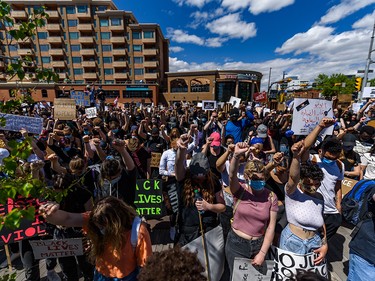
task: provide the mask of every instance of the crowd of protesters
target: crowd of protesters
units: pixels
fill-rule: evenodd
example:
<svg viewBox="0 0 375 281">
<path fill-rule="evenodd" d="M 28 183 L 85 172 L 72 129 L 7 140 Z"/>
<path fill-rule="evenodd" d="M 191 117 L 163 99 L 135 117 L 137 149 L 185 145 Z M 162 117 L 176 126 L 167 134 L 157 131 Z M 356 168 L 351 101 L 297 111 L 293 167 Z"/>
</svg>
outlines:
<svg viewBox="0 0 375 281">
<path fill-rule="evenodd" d="M 186 245 L 201 235 L 201 223 L 205 233 L 221 224 L 225 240 L 225 268 L 222 280 L 231 280 L 234 259 L 238 257 L 251 258 L 254 265 L 261 265 L 267 257 L 271 245 L 299 254 L 316 253 L 315 264 L 322 263 L 329 251 L 329 243 L 341 224 L 342 181 L 345 177 L 357 180 L 375 178 L 375 128 L 369 125 L 375 117 L 375 100 L 370 100 L 356 113 L 350 107 L 343 109 L 334 103 L 333 118 L 325 117 L 308 136 L 297 136 L 291 129 L 292 111 L 264 110 L 265 106 L 254 103 L 242 103 L 237 109 L 230 106 L 207 112 L 193 103 L 177 102 L 171 105 L 157 106 L 138 103 L 105 105 L 105 99 L 99 94 L 91 104 L 98 107 L 97 117 L 88 118 L 83 107 L 77 106 L 76 119 L 67 121 L 54 119 L 53 106 L 36 104 L 29 107 L 27 115 L 44 118 L 43 131 L 32 138 L 32 153 L 26 161 L 20 162 L 17 170 L 29 173 L 44 182 L 46 186 L 60 192 L 69 188 L 67 194 L 59 204 L 51 202 L 42 206 L 40 211 L 54 227 L 49 234 L 53 238 L 65 238 L 88 237 L 87 250 L 83 256 L 47 259 L 47 280 L 61 280 L 54 270 L 58 261 L 61 268 L 63 280 L 76 281 L 83 275 L 84 280 L 201 280 L 202 266 L 194 264 L 194 258 L 178 252 L 179 248 L 170 252 L 179 266 L 185 264 L 176 257 L 185 256 L 190 270 L 179 269 L 177 273 L 167 268 L 159 271 L 155 264 L 160 262 L 173 263 L 173 258 L 161 255 L 159 260 L 153 256 L 147 222 L 139 219 L 134 204 L 137 179 L 162 179 L 163 185 L 164 203 L 170 215 L 170 238 L 177 247 Z M 366 227 L 351 242 L 349 280 L 366 280 L 375 275 L 375 242 L 374 227 Z M 9 245 L 14 256 L 20 254 L 25 271 L 25 280 L 40 280 L 39 261 L 35 259 L 28 239 Z M 20 141 L 32 134 L 23 129 L 18 132 L 0 131 L 0 168 L 4 158 L 9 156 L 12 149 L 7 143 L 12 140 Z M 322 138 L 320 131 L 334 125 L 333 135 Z M 14 114 L 26 114 L 22 110 L 14 109 Z M 135 227 L 139 234 L 134 238 L 132 232 Z M 370 208 L 374 209 L 374 200 L 368 202 Z M 185 273 L 194 279 L 180 277 Z M 9 176 L 1 173 L 2 180 Z M 179 199 L 173 202 L 174 195 Z"/>
</svg>

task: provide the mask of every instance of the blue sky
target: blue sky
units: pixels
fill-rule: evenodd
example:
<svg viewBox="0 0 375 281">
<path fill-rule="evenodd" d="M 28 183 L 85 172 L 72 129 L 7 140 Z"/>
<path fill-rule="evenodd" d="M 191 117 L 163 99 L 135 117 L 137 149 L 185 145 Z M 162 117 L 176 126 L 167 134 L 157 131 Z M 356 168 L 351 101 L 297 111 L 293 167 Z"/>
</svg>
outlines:
<svg viewBox="0 0 375 281">
<path fill-rule="evenodd" d="M 122 10 L 132 11 L 139 22 L 159 24 L 165 37 L 170 39 L 170 71 L 208 70 L 217 69 L 239 69 L 263 72 L 262 90 L 265 90 L 271 68 L 271 82 L 281 79 L 284 71 L 291 76 L 298 76 L 302 80 L 313 80 L 320 73 L 330 74 L 335 73 L 356 74 L 358 69 L 365 69 L 375 18 L 375 0 L 114 0 L 118 8 Z M 375 61 L 375 52 L 371 59 Z M 373 63 L 370 68 L 375 69 Z M 369 78 L 375 77 L 371 73 Z"/>
</svg>

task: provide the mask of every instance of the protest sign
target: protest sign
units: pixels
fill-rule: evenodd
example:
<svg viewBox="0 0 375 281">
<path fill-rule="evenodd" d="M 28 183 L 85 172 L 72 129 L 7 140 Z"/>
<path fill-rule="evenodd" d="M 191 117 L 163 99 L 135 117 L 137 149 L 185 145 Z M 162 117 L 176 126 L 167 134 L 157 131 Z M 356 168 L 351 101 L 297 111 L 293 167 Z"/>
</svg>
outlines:
<svg viewBox="0 0 375 281">
<path fill-rule="evenodd" d="M 45 226 L 44 222 L 43 217 L 38 214 L 38 210 L 40 203 L 38 199 L 28 198 L 29 199 L 21 198 L 15 199 L 8 198 L 6 205 L 0 205 L 0 216 L 4 216 L 11 212 L 15 208 L 22 208 L 26 206 L 30 206 L 35 208 L 35 219 L 32 221 L 25 219 L 21 219 L 20 227 L 16 229 L 10 229 L 3 227 L 0 232 L 0 245 L 7 244 L 19 241 L 33 237 L 37 236 L 41 236 L 45 234 Z"/>
<path fill-rule="evenodd" d="M 229 101 L 230 105 L 231 103 L 233 107 L 238 108 L 239 108 L 239 107 L 241 103 L 241 99 L 234 96 L 231 96 Z"/>
<path fill-rule="evenodd" d="M 352 109 L 353 113 L 358 113 L 358 111 L 362 108 L 363 104 L 364 103 L 353 103 L 352 105 Z"/>
<path fill-rule="evenodd" d="M 308 135 L 319 123 L 323 117 L 333 118 L 332 101 L 318 99 L 314 99 L 294 98 L 294 105 L 292 126 L 291 130 L 297 135 Z M 321 134 L 326 135 L 332 135 L 333 131 L 333 125 L 323 130 Z"/>
<path fill-rule="evenodd" d="M 76 105 L 74 100 L 72 99 L 62 98 L 56 99 L 55 97 L 54 104 L 54 119 L 67 120 L 72 120 L 76 118 Z"/>
<path fill-rule="evenodd" d="M 204 110 L 208 110 L 212 111 L 216 109 L 217 107 L 216 101 L 212 100 L 203 100 L 202 103 L 202 109 Z"/>
<path fill-rule="evenodd" d="M 87 117 L 88 118 L 93 118 L 97 117 L 97 108 L 95 107 L 89 107 L 91 108 L 87 108 L 85 109 L 85 113 Z"/>
<path fill-rule="evenodd" d="M 318 255 L 314 252 L 305 255 L 301 255 L 274 247 L 272 247 L 272 251 L 274 251 L 274 266 L 272 274 L 271 280 L 283 281 L 284 280 L 295 280 L 297 273 L 311 271 L 316 273 L 326 278 L 328 277 L 328 270 L 327 265 L 325 260 L 318 265 L 314 265 L 314 259 L 316 259 Z"/>
<path fill-rule="evenodd" d="M 364 87 L 363 94 L 362 93 L 362 98 L 375 98 L 375 87 Z"/>
<path fill-rule="evenodd" d="M 273 272 L 274 260 L 265 260 L 261 266 L 255 266 L 251 264 L 252 260 L 244 258 L 235 258 L 234 262 L 232 278 L 232 281 L 245 280 L 271 280 L 272 270 Z"/>
<path fill-rule="evenodd" d="M 17 115 L 10 114 L 0 113 L 0 117 L 4 117 L 6 122 L 4 127 L 0 127 L 0 130 L 16 131 L 20 131 L 22 128 L 27 130 L 27 132 L 35 134 L 40 134 L 43 128 L 43 118 L 32 117 Z"/>
<path fill-rule="evenodd" d="M 134 204 L 136 205 L 138 214 L 145 217 L 150 218 L 156 218 L 164 216 L 165 210 L 163 202 L 162 185 L 162 181 L 157 179 L 148 180 L 142 179 L 141 180 L 137 180 L 136 189 L 135 199 Z"/>
<path fill-rule="evenodd" d="M 90 101 L 89 94 L 88 92 L 78 91 L 73 91 L 70 93 L 70 97 L 75 100 L 75 104 L 77 105 L 84 106 L 90 106 Z"/>
<path fill-rule="evenodd" d="M 197 107 L 202 108 L 202 102 L 198 102 L 197 105 Z"/>
<path fill-rule="evenodd" d="M 342 196 L 346 195 L 354 186 L 358 181 L 350 178 L 344 177 L 344 178 L 341 183 L 342 192 Z"/>
<path fill-rule="evenodd" d="M 267 92 L 263 91 L 264 92 L 260 92 L 254 93 L 253 98 L 254 101 L 259 102 L 267 102 Z"/>
<path fill-rule="evenodd" d="M 151 152 L 151 160 L 150 167 L 153 168 L 159 168 L 161 156 L 161 153 Z"/>
<path fill-rule="evenodd" d="M 32 247 L 35 259 L 56 258 L 74 256 L 79 256 L 83 255 L 83 249 L 82 238 L 71 238 L 69 239 L 62 239 L 40 240 L 35 240 L 29 241 Z"/>
</svg>

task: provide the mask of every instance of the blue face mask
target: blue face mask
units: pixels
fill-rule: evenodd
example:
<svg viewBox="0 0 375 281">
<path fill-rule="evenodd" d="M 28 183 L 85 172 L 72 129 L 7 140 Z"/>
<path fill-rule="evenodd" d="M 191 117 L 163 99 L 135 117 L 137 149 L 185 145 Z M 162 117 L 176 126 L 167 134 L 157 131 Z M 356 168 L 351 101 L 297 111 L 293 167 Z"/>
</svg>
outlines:
<svg viewBox="0 0 375 281">
<path fill-rule="evenodd" d="M 70 151 L 71 147 L 65 147 L 62 149 L 66 152 Z"/>
<path fill-rule="evenodd" d="M 90 135 L 90 131 L 86 130 L 84 130 L 84 135 Z"/>
<path fill-rule="evenodd" d="M 119 129 L 113 129 L 112 132 L 114 134 L 118 133 L 119 131 Z"/>
<path fill-rule="evenodd" d="M 326 159 L 328 158 L 324 157 L 323 156 L 322 163 L 330 165 L 333 165 L 336 161 L 337 160 Z"/>
<path fill-rule="evenodd" d="M 70 140 L 72 137 L 72 135 L 70 133 L 69 135 L 65 135 L 65 138 L 69 138 Z"/>
<path fill-rule="evenodd" d="M 263 180 L 249 180 L 249 184 L 254 190 L 259 191 L 263 190 L 265 186 L 265 181 Z"/>
</svg>

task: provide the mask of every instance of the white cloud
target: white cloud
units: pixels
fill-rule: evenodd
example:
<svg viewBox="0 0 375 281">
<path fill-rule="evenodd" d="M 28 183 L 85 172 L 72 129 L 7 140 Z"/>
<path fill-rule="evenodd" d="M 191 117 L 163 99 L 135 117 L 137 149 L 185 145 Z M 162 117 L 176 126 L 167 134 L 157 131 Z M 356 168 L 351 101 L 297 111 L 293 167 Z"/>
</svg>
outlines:
<svg viewBox="0 0 375 281">
<path fill-rule="evenodd" d="M 206 24 L 206 28 L 211 32 L 223 36 L 227 36 L 230 38 L 241 38 L 246 41 L 248 38 L 256 36 L 257 29 L 256 28 L 255 23 L 248 23 L 241 20 L 239 12 L 233 14 L 229 14 L 215 20 Z"/>
<path fill-rule="evenodd" d="M 210 38 L 206 39 L 206 43 L 204 44 L 208 47 L 221 47 L 223 43 L 227 42 L 230 39 L 226 38 L 217 37 L 215 38 Z"/>
<path fill-rule="evenodd" d="M 296 1 L 294 0 L 223 0 L 222 2 L 222 6 L 229 9 L 231 11 L 235 11 L 243 9 L 248 8 L 251 13 L 255 15 L 257 15 L 264 12 L 270 12 L 277 11 L 287 6 L 291 5 Z"/>
<path fill-rule="evenodd" d="M 367 6 L 372 4 L 375 3 L 375 0 L 341 0 L 343 1 L 339 4 L 331 7 L 327 12 L 320 20 L 320 24 L 326 24 L 338 22 L 340 20 L 348 16 Z"/>
<path fill-rule="evenodd" d="M 372 27 L 374 25 L 375 13 L 375 9 L 372 14 L 368 14 L 361 19 L 355 22 L 352 26 L 352 28 L 364 28 L 368 29 Z"/>
<path fill-rule="evenodd" d="M 195 6 L 199 8 L 201 8 L 206 4 L 212 1 L 213 0 L 172 0 L 180 6 L 186 5 L 189 6 Z"/>
<path fill-rule="evenodd" d="M 184 31 L 179 29 L 167 28 L 167 37 L 168 37 L 173 41 L 179 43 L 190 43 L 202 46 L 203 45 L 204 45 L 205 40 L 195 35 L 190 35 Z"/>
<path fill-rule="evenodd" d="M 189 16 L 194 19 L 193 22 L 188 26 L 195 29 L 196 28 L 200 25 L 205 23 L 215 18 L 224 14 L 224 10 L 222 8 L 218 8 L 212 11 L 206 12 L 204 12 L 198 11 L 194 12 Z"/>
<path fill-rule="evenodd" d="M 174 47 L 169 47 L 169 51 L 175 53 L 176 53 L 180 52 L 184 50 L 185 49 L 179 46 L 172 46 Z"/>
</svg>

